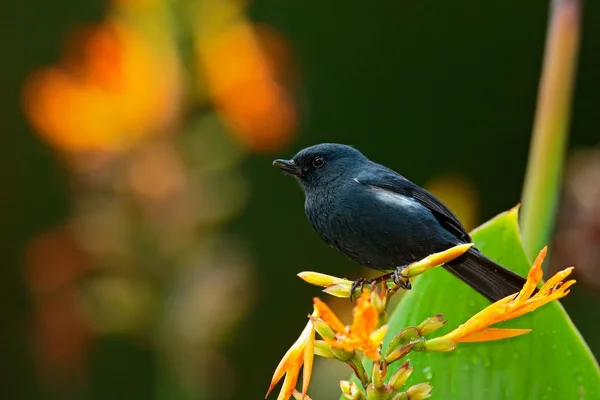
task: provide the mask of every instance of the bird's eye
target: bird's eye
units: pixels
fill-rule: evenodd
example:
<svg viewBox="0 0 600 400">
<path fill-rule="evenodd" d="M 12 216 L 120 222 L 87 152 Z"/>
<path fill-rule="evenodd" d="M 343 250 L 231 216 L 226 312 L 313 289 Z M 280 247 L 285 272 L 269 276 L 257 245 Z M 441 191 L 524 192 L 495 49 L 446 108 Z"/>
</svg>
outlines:
<svg viewBox="0 0 600 400">
<path fill-rule="evenodd" d="M 319 168 L 323 166 L 324 164 L 324 158 L 319 156 L 315 158 L 312 163 L 314 167 Z"/>
</svg>

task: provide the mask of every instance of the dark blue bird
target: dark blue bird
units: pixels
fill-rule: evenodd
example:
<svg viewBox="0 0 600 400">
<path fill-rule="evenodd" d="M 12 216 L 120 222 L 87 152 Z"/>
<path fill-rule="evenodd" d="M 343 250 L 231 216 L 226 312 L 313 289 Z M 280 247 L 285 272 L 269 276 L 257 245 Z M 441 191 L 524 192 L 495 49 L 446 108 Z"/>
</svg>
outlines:
<svg viewBox="0 0 600 400">
<path fill-rule="evenodd" d="M 432 194 L 387 167 L 371 161 L 355 148 L 346 145 L 324 143 L 303 149 L 290 160 L 274 160 L 273 165 L 296 177 L 305 193 L 305 212 L 312 226 L 324 241 L 361 265 L 383 271 L 394 271 L 398 274 L 404 267 L 433 253 L 443 251 L 458 244 L 471 242 L 471 238 L 455 215 Z M 444 266 L 450 272 L 490 300 L 495 301 L 517 292 L 523 287 L 525 279 L 491 260 L 473 246 L 466 253 Z"/>
</svg>

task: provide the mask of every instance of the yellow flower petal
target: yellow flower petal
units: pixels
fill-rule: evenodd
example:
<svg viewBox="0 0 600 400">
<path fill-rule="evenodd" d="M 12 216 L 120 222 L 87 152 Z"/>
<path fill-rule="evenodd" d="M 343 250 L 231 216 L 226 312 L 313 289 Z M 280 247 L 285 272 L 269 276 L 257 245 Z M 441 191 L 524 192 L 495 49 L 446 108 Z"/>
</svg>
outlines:
<svg viewBox="0 0 600 400">
<path fill-rule="evenodd" d="M 291 396 L 296 386 L 299 373 L 301 366 L 300 362 L 292 365 L 287 374 L 283 384 L 280 392 L 276 400 L 288 400 Z"/>
<path fill-rule="evenodd" d="M 515 300 L 516 305 L 531 297 L 536 288 L 538 284 L 541 280 L 543 275 L 542 264 L 547 252 L 547 247 L 544 247 L 540 252 L 536 258 L 533 265 L 530 270 L 528 275 L 527 280 L 523 288 Z"/>
<path fill-rule="evenodd" d="M 313 298 L 315 310 L 319 313 L 321 319 L 331 327 L 336 333 L 341 334 L 346 334 L 346 327 L 326 304 L 318 298 Z"/>
<path fill-rule="evenodd" d="M 342 284 L 334 284 L 332 285 L 327 287 L 322 291 L 324 292 L 338 298 L 348 298 L 350 297 L 350 293 L 351 283 L 350 285 Z"/>
<path fill-rule="evenodd" d="M 547 283 L 534 295 L 533 294 L 538 284 L 542 279 L 542 265 L 548 249 L 544 247 L 535 260 L 529 272 L 527 280 L 522 289 L 517 295 L 510 295 L 489 306 L 472 317 L 453 331 L 442 337 L 455 343 L 495 340 L 520 335 L 530 331 L 525 329 L 496 329 L 488 327 L 497 323 L 513 319 L 532 311 L 552 301 L 566 296 L 569 292 L 569 288 L 575 281 L 562 282 L 571 273 L 572 267 L 559 272 L 549 279 Z"/>
<path fill-rule="evenodd" d="M 491 328 L 487 328 L 480 331 L 469 334 L 464 337 L 460 338 L 457 342 L 480 342 L 497 340 L 504 339 L 521 335 L 528 333 L 532 330 L 530 329 L 507 329 Z"/>
<path fill-rule="evenodd" d="M 346 284 L 351 285 L 352 283 L 351 281 L 333 276 L 316 272 L 310 271 L 305 271 L 298 274 L 299 277 L 308 283 L 312 284 L 317 286 L 326 287 L 336 284 Z"/>
<path fill-rule="evenodd" d="M 285 382 L 291 383 L 290 377 L 295 371 L 296 379 L 303 361 L 304 353 L 304 349 L 311 336 L 314 338 L 314 335 L 311 322 L 309 321 L 300 336 L 286 353 L 278 365 L 273 375 L 269 388 L 265 397 L 267 397 L 275 386 L 283 376 L 285 374 L 287 374 Z M 294 388 L 295 386 L 295 380 L 294 382 Z"/>
<path fill-rule="evenodd" d="M 423 259 L 413 263 L 408 266 L 402 272 L 402 276 L 407 278 L 416 276 L 421 274 L 432 268 L 442 265 L 456 258 L 464 253 L 473 246 L 473 243 L 468 243 L 455 246 L 442 252 L 435 253 L 428 256 Z"/>
<path fill-rule="evenodd" d="M 463 336 L 471 332 L 480 330 L 492 324 L 498 318 L 506 314 L 506 310 L 510 307 L 508 303 L 514 295 L 511 295 L 489 306 L 476 314 L 467 321 L 451 332 L 444 336 L 447 339 L 454 340 Z"/>
<path fill-rule="evenodd" d="M 304 349 L 304 365 L 303 370 L 302 393 L 302 399 L 305 399 L 311 377 L 313 365 L 314 356 L 315 338 L 314 331 L 309 337 Z"/>
<path fill-rule="evenodd" d="M 423 400 L 427 398 L 431 397 L 432 386 L 427 383 L 420 383 L 409 388 L 407 392 L 409 399 L 413 400 Z"/>
<path fill-rule="evenodd" d="M 543 296 L 555 288 L 555 286 L 563 281 L 566 277 L 570 275 L 574 268 L 570 267 L 557 273 L 552 277 L 544 284 L 540 290 L 534 297 L 541 297 Z"/>
<path fill-rule="evenodd" d="M 270 385 L 266 394 L 265 398 L 268 397 L 273 388 L 276 386 L 279 381 L 288 371 L 294 363 L 296 359 L 294 353 L 290 353 L 292 349 L 291 347 L 284 356 L 278 365 L 275 371 L 271 381 Z"/>
<path fill-rule="evenodd" d="M 387 324 L 382 326 L 381 327 L 370 334 L 369 339 L 371 341 L 379 346 L 381 345 L 383 341 L 388 329 L 388 325 Z"/>
<path fill-rule="evenodd" d="M 513 312 L 505 319 L 500 319 L 499 322 L 510 319 L 513 319 L 532 311 L 550 302 L 561 298 L 567 295 L 571 291 L 567 290 L 570 286 L 576 282 L 574 279 L 563 284 L 558 288 L 550 293 L 547 293 L 544 297 L 540 297 L 536 298 L 535 296 L 528 300 L 517 310 Z"/>
</svg>

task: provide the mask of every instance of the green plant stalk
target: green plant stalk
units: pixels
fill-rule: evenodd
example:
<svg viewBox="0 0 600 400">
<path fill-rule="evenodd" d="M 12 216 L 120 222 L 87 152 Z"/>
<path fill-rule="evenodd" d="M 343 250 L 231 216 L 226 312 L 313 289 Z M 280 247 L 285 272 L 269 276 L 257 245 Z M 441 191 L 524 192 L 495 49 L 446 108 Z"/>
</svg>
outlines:
<svg viewBox="0 0 600 400">
<path fill-rule="evenodd" d="M 538 95 L 538 102 L 525 181 L 522 195 L 521 228 L 524 246 L 529 257 L 533 258 L 548 241 L 553 225 L 568 131 L 580 36 L 580 18 L 581 2 L 577 0 L 553 0 L 545 51 L 542 75 Z"/>
</svg>

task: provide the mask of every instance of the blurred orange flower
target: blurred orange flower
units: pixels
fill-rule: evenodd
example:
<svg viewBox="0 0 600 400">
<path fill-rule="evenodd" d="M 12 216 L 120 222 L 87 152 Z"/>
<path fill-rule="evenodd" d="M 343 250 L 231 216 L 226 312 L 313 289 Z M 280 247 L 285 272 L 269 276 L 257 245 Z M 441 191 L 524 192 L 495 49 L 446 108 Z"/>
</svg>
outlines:
<svg viewBox="0 0 600 400">
<path fill-rule="evenodd" d="M 448 334 L 428 341 L 428 346 L 435 347 L 437 342 L 449 341 L 455 344 L 462 342 L 478 342 L 502 339 L 516 336 L 530 332 L 530 329 L 501 329 L 488 327 L 497 323 L 513 319 L 532 311 L 552 301 L 566 296 L 569 292 L 568 288 L 575 283 L 575 279 L 563 283 L 563 280 L 573 271 L 573 266 L 559 272 L 549 279 L 536 294 L 532 295 L 543 276 L 542 265 L 548 248 L 544 247 L 540 252 L 529 272 L 527 280 L 522 290 L 517 294 L 508 296 L 489 306 L 472 317 L 466 322 Z"/>
<path fill-rule="evenodd" d="M 199 70 L 205 75 L 207 87 L 220 115 L 245 145 L 254 150 L 267 151 L 279 148 L 289 140 L 297 125 L 297 116 L 292 100 L 284 87 L 277 82 L 275 75 L 274 60 L 270 59 L 261 44 L 253 26 L 240 16 L 232 23 L 217 32 L 213 32 L 209 35 L 200 35 L 197 49 Z M 269 43 L 283 44 L 283 39 L 276 40 L 274 32 L 262 30 L 263 34 L 269 33 Z"/>
<path fill-rule="evenodd" d="M 23 92 L 24 109 L 31 123 L 45 140 L 65 151 L 116 150 L 126 148 L 148 134 L 164 128 L 173 118 L 178 103 L 178 70 L 177 59 L 172 50 L 159 41 L 153 41 L 138 29 L 117 19 L 110 19 L 100 25 L 82 30 L 69 44 L 60 65 L 39 70 L 29 77 Z"/>
<path fill-rule="evenodd" d="M 379 361 L 380 355 L 380 347 L 387 330 L 387 325 L 384 325 L 377 329 L 379 318 L 379 314 L 375 307 L 371 304 L 371 296 L 369 290 L 364 290 L 358 299 L 353 310 L 353 321 L 351 327 L 346 327 L 326 304 L 318 298 L 314 298 L 315 309 L 318 313 L 323 321 L 335 332 L 335 339 L 331 339 L 327 337 L 322 337 L 330 346 L 343 349 L 348 352 L 359 350 L 363 352 L 365 356 L 374 361 Z"/>
</svg>

